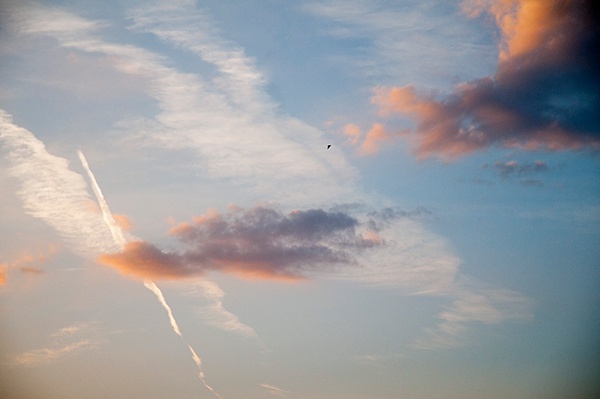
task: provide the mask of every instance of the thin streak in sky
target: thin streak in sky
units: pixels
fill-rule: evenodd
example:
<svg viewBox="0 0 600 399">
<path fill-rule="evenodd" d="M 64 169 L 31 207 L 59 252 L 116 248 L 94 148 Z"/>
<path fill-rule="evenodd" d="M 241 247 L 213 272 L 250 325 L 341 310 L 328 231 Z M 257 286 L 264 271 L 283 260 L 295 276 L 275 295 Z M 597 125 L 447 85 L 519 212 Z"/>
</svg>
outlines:
<svg viewBox="0 0 600 399">
<path fill-rule="evenodd" d="M 125 245 L 127 241 L 123 234 L 122 230 L 114 218 L 112 214 L 97 182 L 82 151 L 78 150 L 77 152 L 80 160 L 83 166 L 86 171 L 91 182 L 93 191 L 96 196 L 100 206 L 104 220 L 110 230 L 114 240 L 121 248 Z"/>
<path fill-rule="evenodd" d="M 188 347 L 192 355 L 192 357 L 197 366 L 198 370 L 198 374 L 199 378 L 207 389 L 211 391 L 216 397 L 221 398 L 221 396 L 206 382 L 203 370 L 202 369 L 202 361 L 193 348 L 190 344 L 186 342 L 173 315 L 172 311 L 170 307 L 166 301 L 162 292 L 156 284 L 151 280 L 144 280 L 144 286 L 155 294 L 157 298 L 167 312 L 171 325 L 174 331 L 184 342 Z"/>
<path fill-rule="evenodd" d="M 108 226 L 115 242 L 122 247 L 127 243 L 127 239 L 125 238 L 121 228 L 115 220 L 96 180 L 82 151 L 78 149 L 78 156 L 91 181 L 93 190 L 96 196 L 103 215 L 103 219 Z M 205 387 L 218 398 L 223 399 L 206 381 L 201 365 L 202 365 L 201 359 L 190 344 L 185 341 L 170 307 L 166 301 L 162 292 L 158 286 L 151 280 L 146 280 L 143 285 L 155 294 L 158 300 L 168 313 L 169 320 L 174 332 L 182 339 L 189 349 L 192 355 L 192 358 L 198 369 L 198 374 L 199 378 Z"/>
</svg>

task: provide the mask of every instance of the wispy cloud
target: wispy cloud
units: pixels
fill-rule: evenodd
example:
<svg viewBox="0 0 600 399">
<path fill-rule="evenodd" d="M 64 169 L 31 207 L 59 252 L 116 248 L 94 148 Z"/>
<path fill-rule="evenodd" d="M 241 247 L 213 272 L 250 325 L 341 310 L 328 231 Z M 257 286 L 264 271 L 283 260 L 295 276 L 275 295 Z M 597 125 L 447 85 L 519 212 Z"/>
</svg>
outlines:
<svg viewBox="0 0 600 399">
<path fill-rule="evenodd" d="M 498 161 L 492 165 L 488 164 L 484 164 L 481 168 L 492 168 L 498 171 L 498 172 L 503 178 L 507 178 L 511 176 L 528 174 L 544 172 L 549 170 L 548 165 L 543 161 L 537 160 L 533 162 L 527 162 L 521 163 L 515 160 L 508 161 Z"/>
<path fill-rule="evenodd" d="M 271 394 L 278 396 L 283 396 L 287 394 L 289 394 L 289 392 L 276 386 L 271 384 L 261 383 L 262 384 L 258 384 L 263 388 L 264 388 Z"/>
<path fill-rule="evenodd" d="M 357 152 L 361 155 L 372 155 L 378 153 L 380 150 L 381 146 L 392 140 L 397 134 L 388 132 L 382 124 L 376 122 L 366 134 L 360 145 Z"/>
<path fill-rule="evenodd" d="M 539 160 L 532 162 L 527 161 L 520 162 L 513 159 L 508 161 L 498 161 L 492 164 L 486 163 L 480 166 L 482 170 L 494 170 L 505 182 L 514 182 L 525 187 L 544 187 L 544 181 L 533 176 L 539 176 L 543 173 L 550 171 L 551 169 L 546 162 Z M 494 182 L 480 179 L 474 182 L 481 184 L 487 182 L 489 184 Z"/>
<path fill-rule="evenodd" d="M 62 337 L 66 337 L 71 336 L 89 331 L 99 324 L 96 320 L 91 322 L 78 322 L 62 328 L 50 335 L 55 338 Z"/>
<path fill-rule="evenodd" d="M 43 143 L 27 130 L 13 123 L 11 115 L 0 109 L 0 142 L 7 152 L 7 158 L 10 164 L 9 174 L 21 183 L 18 193 L 23 202 L 26 212 L 32 216 L 43 220 L 55 229 L 66 241 L 70 243 L 75 251 L 87 255 L 92 255 L 117 250 L 109 230 L 103 222 L 100 212 L 95 211 L 94 203 L 87 190 L 87 185 L 81 175 L 70 170 L 66 159 L 49 154 Z"/>
<path fill-rule="evenodd" d="M 416 126 L 410 138 L 414 152 L 419 158 L 436 157 L 449 160 L 494 146 L 525 149 L 574 150 L 600 148 L 600 120 L 596 111 L 600 95 L 597 72 L 600 68 L 596 55 L 600 41 L 600 36 L 595 28 L 591 3 L 572 1 L 466 1 L 463 8 L 472 17 L 486 12 L 494 17 L 501 33 L 498 66 L 495 75 L 460 84 L 449 96 L 425 95 L 418 93 L 413 85 L 376 88 L 371 102 L 380 108 L 381 116 L 404 115 L 416 119 Z"/>
<path fill-rule="evenodd" d="M 187 296 L 198 299 L 202 299 L 208 302 L 206 305 L 201 305 L 196 308 L 196 314 L 207 324 L 222 330 L 238 334 L 246 338 L 257 338 L 257 334 L 253 328 L 241 322 L 238 316 L 228 311 L 224 306 L 223 301 L 225 294 L 217 284 L 211 281 L 204 279 L 194 279 L 185 285 L 184 292 Z"/>
<path fill-rule="evenodd" d="M 324 200 L 348 194 L 353 187 L 355 172 L 338 151 L 329 154 L 324 151 L 326 140 L 322 132 L 296 119 L 278 113 L 275 105 L 265 93 L 266 81 L 255 65 L 254 60 L 247 56 L 244 50 L 222 38 L 209 17 L 188 2 L 172 6 L 145 7 L 132 13 L 134 31 L 148 32 L 197 56 L 199 61 L 211 64 L 218 73 L 212 80 L 202 80 L 199 75 L 171 76 L 168 80 L 160 77 L 154 80 L 156 96 L 162 112 L 155 118 L 161 125 L 156 132 L 149 134 L 154 141 L 159 140 L 169 147 L 176 149 L 194 149 L 202 159 L 202 167 L 211 176 L 229 178 L 244 184 L 251 182 L 261 195 L 266 192 L 282 193 L 286 201 L 296 201 L 304 196 L 308 188 Z M 286 190 L 278 190 L 282 183 L 286 185 Z M 279 170 L 276 175 L 271 170 Z"/>
<path fill-rule="evenodd" d="M 533 304 L 530 299 L 513 291 L 494 288 L 474 280 L 461 278 L 459 282 L 449 292 L 449 296 L 453 298 L 451 305 L 444 311 L 438 315 L 440 322 L 433 328 L 427 329 L 427 335 L 414 343 L 417 348 L 430 349 L 459 346 L 465 344 L 465 333 L 470 323 L 476 322 L 484 324 L 498 324 L 510 321 L 524 322 L 531 320 Z"/>
<path fill-rule="evenodd" d="M 104 341 L 96 336 L 97 334 L 92 327 L 97 323 L 84 322 L 86 323 L 77 323 L 62 328 L 50 335 L 51 341 L 50 346 L 46 348 L 37 349 L 21 353 L 15 356 L 13 360 L 14 364 L 20 366 L 35 366 L 47 364 L 54 362 L 64 357 L 76 354 L 85 351 L 97 348 Z M 95 336 L 92 338 L 84 337 L 91 334 Z"/>
<path fill-rule="evenodd" d="M 385 81 L 417 82 L 417 84 L 433 88 L 443 85 L 459 76 L 466 78 L 480 75 L 482 70 L 486 71 L 493 68 L 493 57 L 489 57 L 490 46 L 484 43 L 482 33 L 467 25 L 458 23 L 462 19 L 456 4 L 433 1 L 406 1 L 394 3 L 374 1 L 346 1 L 334 0 L 307 4 L 304 9 L 311 14 L 328 20 L 326 34 L 335 36 L 341 39 L 360 39 L 361 46 L 352 51 L 352 57 L 343 58 L 342 62 L 353 71 L 359 70 L 363 75 Z M 464 59 L 477 59 L 478 62 L 465 65 Z"/>
<path fill-rule="evenodd" d="M 356 171 L 345 159 L 341 151 L 333 148 L 325 152 L 326 139 L 323 132 L 295 118 L 279 114 L 277 108 L 265 93 L 265 81 L 250 57 L 246 56 L 243 50 L 219 36 L 218 31 L 208 16 L 187 1 L 167 6 L 148 5 L 129 14 L 133 21 L 132 30 L 152 34 L 197 56 L 199 65 L 210 65 L 216 72 L 213 78 L 206 79 L 199 74 L 181 72 L 165 57 L 139 47 L 114 43 L 103 40 L 97 29 L 102 23 L 79 24 L 80 18 L 66 13 L 55 12 L 56 24 L 63 22 L 74 29 L 55 29 L 47 25 L 41 12 L 29 12 L 26 7 L 13 18 L 27 23 L 16 24 L 22 34 L 50 36 L 58 41 L 61 47 L 89 53 L 106 55 L 115 69 L 125 74 L 142 78 L 147 82 L 147 94 L 156 101 L 158 111 L 153 117 L 121 121 L 117 124 L 125 140 L 138 146 L 158 148 L 162 151 L 183 151 L 194 153 L 194 166 L 209 178 L 220 179 L 224 177 L 257 200 L 266 192 L 278 193 L 272 200 L 304 202 L 315 201 L 316 192 L 321 201 L 343 198 L 353 192 Z M 278 189 L 285 184 L 286 190 Z"/>
<path fill-rule="evenodd" d="M 368 365 L 379 365 L 387 361 L 391 361 L 405 357 L 406 355 L 399 353 L 393 353 L 389 354 L 371 354 L 355 356 L 352 359 L 358 362 Z"/>
<path fill-rule="evenodd" d="M 39 275 L 44 273 L 44 270 L 39 267 L 42 264 L 48 261 L 56 252 L 56 248 L 54 246 L 50 246 L 42 252 L 37 252 L 23 253 L 15 259 L 9 261 L 5 259 L 3 263 L 0 263 L 0 285 L 6 284 L 7 278 L 7 273 L 12 269 L 16 269 L 23 273 L 31 275 Z"/>
</svg>

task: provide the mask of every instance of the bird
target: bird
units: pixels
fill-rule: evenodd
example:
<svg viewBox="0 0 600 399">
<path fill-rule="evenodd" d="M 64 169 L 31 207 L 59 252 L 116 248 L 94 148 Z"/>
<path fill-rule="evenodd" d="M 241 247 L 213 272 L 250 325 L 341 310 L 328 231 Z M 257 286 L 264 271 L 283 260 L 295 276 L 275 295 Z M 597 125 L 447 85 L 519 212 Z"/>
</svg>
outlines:
<svg viewBox="0 0 600 399">
<path fill-rule="evenodd" d="M 328 150 L 331 146 L 331 144 L 328 144 L 327 147 Z"/>
</svg>

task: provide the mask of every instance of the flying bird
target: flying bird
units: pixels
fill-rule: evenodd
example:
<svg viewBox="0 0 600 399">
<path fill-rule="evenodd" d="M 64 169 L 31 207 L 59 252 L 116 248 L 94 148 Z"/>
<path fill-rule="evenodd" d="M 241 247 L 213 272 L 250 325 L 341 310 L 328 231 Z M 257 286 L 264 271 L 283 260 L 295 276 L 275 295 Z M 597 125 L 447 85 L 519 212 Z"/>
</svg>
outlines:
<svg viewBox="0 0 600 399">
<path fill-rule="evenodd" d="M 332 146 L 330 145 L 331 144 L 327 145 L 327 149 L 328 149 Z"/>
</svg>

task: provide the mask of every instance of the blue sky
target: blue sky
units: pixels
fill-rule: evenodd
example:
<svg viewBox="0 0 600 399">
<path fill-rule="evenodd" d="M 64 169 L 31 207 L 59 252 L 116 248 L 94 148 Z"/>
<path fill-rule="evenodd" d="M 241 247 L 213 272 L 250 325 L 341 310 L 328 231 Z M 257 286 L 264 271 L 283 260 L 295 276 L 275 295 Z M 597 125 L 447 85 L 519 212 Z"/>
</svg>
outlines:
<svg viewBox="0 0 600 399">
<path fill-rule="evenodd" d="M 600 192 L 597 50 L 599 37 L 590 1 L 474 0 L 459 2 L 408 1 L 398 2 L 193 2 L 4 2 L 1 9 L 0 72 L 0 315 L 3 324 L 0 354 L 2 395 L 17 398 L 253 398 L 276 397 L 306 399 L 369 398 L 587 398 L 597 391 L 599 274 Z"/>
</svg>

